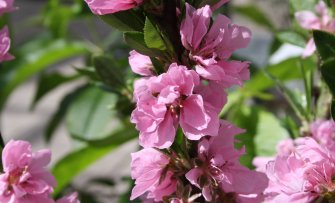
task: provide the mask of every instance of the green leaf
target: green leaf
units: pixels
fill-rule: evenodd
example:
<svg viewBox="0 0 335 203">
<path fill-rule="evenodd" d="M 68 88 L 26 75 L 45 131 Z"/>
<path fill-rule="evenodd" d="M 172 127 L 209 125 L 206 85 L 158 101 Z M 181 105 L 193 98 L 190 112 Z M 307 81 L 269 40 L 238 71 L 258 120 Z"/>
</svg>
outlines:
<svg viewBox="0 0 335 203">
<path fill-rule="evenodd" d="M 326 61 L 331 59 L 335 59 L 335 35 L 330 33 L 318 30 L 314 30 L 313 33 L 314 38 L 317 49 L 323 61 Z"/>
<path fill-rule="evenodd" d="M 68 6 L 57 5 L 57 6 L 51 9 L 47 9 L 45 12 L 44 18 L 43 18 L 45 27 L 48 27 L 52 34 L 56 37 L 64 37 L 68 31 L 68 23 L 69 25 L 71 19 L 75 14 L 72 8 Z"/>
<path fill-rule="evenodd" d="M 314 11 L 314 8 L 316 4 L 319 0 L 290 0 L 290 3 L 295 13 L 295 11 L 309 10 Z"/>
<path fill-rule="evenodd" d="M 130 47 L 134 49 L 140 53 L 148 56 L 153 57 L 161 56 L 162 54 L 161 50 L 153 49 L 148 48 L 144 40 L 144 34 L 140 32 L 125 32 L 124 34 L 124 38 L 126 42 Z"/>
<path fill-rule="evenodd" d="M 62 60 L 79 55 L 87 53 L 87 48 L 85 44 L 77 42 L 68 42 L 64 40 L 57 40 L 55 41 L 49 42 L 42 41 L 40 43 L 29 46 L 24 47 L 18 52 L 25 57 L 21 60 L 17 60 L 10 64 L 10 74 L 2 75 L 0 73 L 0 83 L 4 83 L 4 85 L 0 85 L 0 110 L 2 109 L 8 97 L 15 88 L 39 72 Z"/>
<path fill-rule="evenodd" d="M 56 165 L 52 168 L 52 172 L 55 177 L 57 181 L 57 186 L 54 191 L 55 196 L 66 186 L 70 183 L 72 179 L 76 177 L 81 172 L 95 162 L 119 147 L 124 143 L 133 139 L 129 137 L 124 137 L 126 138 L 116 140 L 111 145 L 103 147 L 98 147 L 88 146 L 81 149 L 73 152 L 69 154 L 56 163 Z"/>
<path fill-rule="evenodd" d="M 96 81 L 100 80 L 100 79 L 97 74 L 94 68 L 95 67 L 87 67 L 83 68 L 75 68 L 75 69 L 80 75 L 85 76 L 91 80 Z"/>
<path fill-rule="evenodd" d="M 109 109 L 114 106 L 116 102 L 117 97 L 113 94 L 108 93 L 95 87 L 90 87 L 83 92 L 74 100 L 69 109 L 66 116 L 66 124 L 69 131 L 72 137 L 81 140 L 88 142 L 98 141 L 102 141 L 106 139 L 109 139 L 111 132 L 115 131 L 123 127 L 119 120 L 118 121 L 115 117 L 116 112 Z"/>
<path fill-rule="evenodd" d="M 64 118 L 68 109 L 70 105 L 73 101 L 81 92 L 87 88 L 86 84 L 85 86 L 80 87 L 72 92 L 66 95 L 62 100 L 59 105 L 57 110 L 56 111 L 51 117 L 48 122 L 47 126 L 44 133 L 45 140 L 48 142 L 51 140 L 55 130 L 56 130 Z"/>
<path fill-rule="evenodd" d="M 335 97 L 335 59 L 331 59 L 333 60 L 328 61 L 323 64 L 322 63 L 321 69 L 321 73 L 324 80 L 330 89 L 331 92 L 334 97 Z"/>
<path fill-rule="evenodd" d="M 277 64 L 274 64 L 269 66 L 265 68 L 266 71 L 279 80 L 283 82 L 301 78 L 301 72 L 299 68 L 300 60 L 302 64 L 306 71 L 311 70 L 315 68 L 315 64 L 311 58 L 303 59 L 300 58 L 302 57 L 293 57 L 295 58 L 290 58 Z M 258 71 L 252 78 L 250 81 L 246 82 L 245 86 L 244 87 L 246 91 L 257 92 L 265 90 L 274 86 L 275 82 L 267 76 L 266 75 L 263 71 Z"/>
<path fill-rule="evenodd" d="M 123 11 L 112 14 L 105 15 L 101 15 L 100 18 L 108 24 L 117 29 L 124 32 L 129 31 L 137 31 L 141 32 L 143 31 L 144 23 L 144 18 L 142 14 L 133 10 L 126 10 L 128 11 Z"/>
<path fill-rule="evenodd" d="M 39 77 L 38 84 L 38 88 L 35 94 L 31 107 L 33 109 L 39 100 L 44 97 L 48 93 L 56 88 L 61 85 L 68 82 L 73 81 L 73 80 L 78 78 L 78 75 L 65 76 L 65 75 L 56 72 L 46 75 L 47 74 L 43 74 Z"/>
<path fill-rule="evenodd" d="M 257 133 L 254 141 L 255 143 L 256 148 L 255 149 L 257 156 L 272 156 L 276 154 L 276 146 L 278 142 L 284 139 L 288 139 L 289 137 L 287 130 L 282 127 L 279 120 L 272 113 L 259 109 L 258 115 L 259 113 L 259 115 L 257 127 Z"/>
<path fill-rule="evenodd" d="M 150 19 L 147 17 L 145 21 L 144 32 L 144 40 L 147 46 L 147 47 L 156 49 L 164 51 L 166 48 L 164 41 L 156 26 L 152 23 Z"/>
<path fill-rule="evenodd" d="M 258 24 L 267 28 L 272 31 L 276 30 L 273 24 L 265 14 L 257 7 L 253 5 L 244 5 L 242 6 L 235 6 L 234 9 L 237 12 L 241 15 L 242 15 L 248 18 Z"/>
<path fill-rule="evenodd" d="M 299 34 L 295 32 L 291 31 L 282 31 L 284 32 L 280 32 L 276 35 L 279 40 L 284 43 L 287 43 L 295 45 L 301 47 L 305 47 L 306 45 L 305 39 Z"/>
<path fill-rule="evenodd" d="M 121 68 L 115 63 L 113 58 L 106 56 L 94 56 L 93 59 L 93 64 L 97 74 L 101 80 L 111 88 L 117 90 L 126 86 L 125 76 L 125 72 L 124 74 L 126 68 L 124 67 Z"/>
</svg>

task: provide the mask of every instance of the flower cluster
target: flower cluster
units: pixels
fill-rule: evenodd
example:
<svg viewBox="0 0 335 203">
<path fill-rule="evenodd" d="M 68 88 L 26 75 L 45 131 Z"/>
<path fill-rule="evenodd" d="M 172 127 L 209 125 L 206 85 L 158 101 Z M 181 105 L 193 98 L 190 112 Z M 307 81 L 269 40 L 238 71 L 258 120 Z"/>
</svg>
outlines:
<svg viewBox="0 0 335 203">
<path fill-rule="evenodd" d="M 79 203 L 76 192 L 70 195 L 56 201 L 55 201 L 50 197 L 56 182 L 53 176 L 46 168 L 47 164 L 50 162 L 51 156 L 51 152 L 48 150 L 41 150 L 34 153 L 32 151 L 30 143 L 23 141 L 16 141 L 12 140 L 7 143 L 2 152 L 2 163 L 4 172 L 0 176 L 0 203 L 6 203 L 10 202 L 15 203 Z"/>
<path fill-rule="evenodd" d="M 237 50 L 247 46 L 251 38 L 251 33 L 249 29 L 233 24 L 229 18 L 220 14 L 212 21 L 213 11 L 229 0 L 221 0 L 196 9 L 191 4 L 185 3 L 185 15 L 177 15 L 180 21 L 177 26 L 180 33 L 180 45 L 182 50 L 178 59 L 163 60 L 158 57 L 154 60 L 166 62 L 164 71 L 157 71 L 151 58 L 134 50 L 130 52 L 129 63 L 133 72 L 143 77 L 135 81 L 133 99 L 137 106 L 131 116 L 131 121 L 139 132 L 139 143 L 144 149 L 132 154 L 131 175 L 135 182 L 135 186 L 132 191 L 131 200 L 141 197 L 146 202 L 169 202 L 173 203 L 184 202 L 257 202 L 263 199 L 262 193 L 267 186 L 268 180 L 264 173 L 253 171 L 241 165 L 239 161 L 240 156 L 244 154 L 244 149 L 239 150 L 235 149 L 235 135 L 244 132 L 226 121 L 220 120 L 219 115 L 227 99 L 227 89 L 236 85 L 242 86 L 244 81 L 249 79 L 249 62 L 230 60 L 232 53 Z M 95 0 L 86 0 L 93 13 L 100 15 L 110 14 L 150 4 L 151 0 L 127 0 L 117 1 Z M 181 12 L 180 8 L 173 9 Z"/>
<path fill-rule="evenodd" d="M 324 1 L 321 0 L 315 7 L 316 14 L 311 11 L 301 11 L 296 13 L 295 16 L 297 21 L 300 25 L 303 28 L 309 30 L 321 30 L 333 33 L 335 30 L 335 19 L 333 18 L 328 10 L 327 6 Z M 303 57 L 307 57 L 312 55 L 316 50 L 316 46 L 313 38 L 308 41 L 307 45 L 303 54 Z"/>
<path fill-rule="evenodd" d="M 9 31 L 7 26 L 4 26 L 0 31 L 0 63 L 4 61 L 12 60 L 14 58 L 9 52 L 11 42 L 9 34 Z M 1 0 L 0 3 L 0 17 L 4 15 L 6 13 L 10 12 L 14 10 L 13 3 L 14 5 L 14 0 Z"/>
<path fill-rule="evenodd" d="M 258 170 L 264 170 L 270 180 L 268 188 L 265 191 L 265 202 L 273 203 L 278 202 L 290 202 L 294 203 L 307 202 L 333 202 L 335 199 L 335 195 L 334 191 L 335 187 L 334 177 L 335 173 L 335 153 L 334 149 L 335 137 L 335 121 L 323 121 L 319 120 L 311 124 L 310 131 L 310 136 L 306 137 L 302 137 L 295 140 L 285 140 L 278 145 L 278 153 L 276 157 L 268 158 L 268 163 L 264 163 L 266 162 L 264 158 L 257 158 L 254 163 L 259 167 Z"/>
</svg>

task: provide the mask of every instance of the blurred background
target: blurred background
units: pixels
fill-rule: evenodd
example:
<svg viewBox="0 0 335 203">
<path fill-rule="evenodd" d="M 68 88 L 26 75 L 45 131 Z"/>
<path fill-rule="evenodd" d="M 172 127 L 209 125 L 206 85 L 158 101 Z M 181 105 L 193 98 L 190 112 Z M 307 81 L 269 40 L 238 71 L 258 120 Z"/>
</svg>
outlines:
<svg viewBox="0 0 335 203">
<path fill-rule="evenodd" d="M 18 57 L 18 61 L 8 64 L 0 73 L 3 77 L 0 83 L 2 90 L 2 100 L 1 131 L 6 141 L 13 139 L 21 139 L 31 141 L 35 150 L 49 148 L 53 151 L 52 166 L 69 153 L 83 146 L 84 144 L 72 138 L 66 125 L 78 122 L 87 123 L 82 116 L 64 116 L 61 111 L 68 108 L 63 99 L 82 87 L 90 83 L 93 76 L 88 61 L 92 54 L 97 54 L 112 50 L 115 60 L 120 60 L 122 64 L 126 63 L 128 49 L 122 41 L 122 35 L 91 13 L 82 0 L 59 1 L 55 0 L 15 0 L 17 10 L 9 15 L 9 19 L 13 43 L 13 54 Z M 277 53 L 272 51 L 275 41 L 274 30 L 285 30 L 291 26 L 290 21 L 291 17 L 288 1 L 278 0 L 231 0 L 230 9 L 234 23 L 246 26 L 253 31 L 253 39 L 249 47 L 238 52 L 237 56 L 250 60 L 256 67 L 265 67 L 271 59 L 273 63 L 279 62 L 285 58 L 300 55 L 303 49 L 293 46 L 285 47 Z M 130 173 L 130 153 L 138 149 L 136 140 L 127 143 L 96 162 L 72 176 L 76 177 L 70 185 L 87 197 L 83 202 L 94 202 L 97 198 L 99 202 L 118 202 L 120 195 L 128 191 L 129 183 L 127 177 Z M 249 6 L 255 7 L 265 15 L 268 22 L 257 22 L 257 16 L 253 19 L 253 10 L 244 10 Z M 71 166 L 63 173 L 74 171 L 78 171 L 77 166 Z M 54 121 L 57 125 L 49 124 L 53 117 Z M 240 14 L 244 12 L 249 12 L 251 16 Z M 108 127 L 115 128 L 117 122 Z M 81 78 L 78 73 L 87 76 Z"/>
</svg>

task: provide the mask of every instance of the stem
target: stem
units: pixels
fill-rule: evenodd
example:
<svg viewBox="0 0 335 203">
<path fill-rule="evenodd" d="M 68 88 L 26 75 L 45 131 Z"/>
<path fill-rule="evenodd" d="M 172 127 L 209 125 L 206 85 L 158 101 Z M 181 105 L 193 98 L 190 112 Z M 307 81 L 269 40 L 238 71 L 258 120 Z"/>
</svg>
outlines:
<svg viewBox="0 0 335 203">
<path fill-rule="evenodd" d="M 309 121 L 311 121 L 311 118 L 313 114 L 312 105 L 312 76 L 309 75 L 314 75 L 310 73 L 312 72 L 306 72 L 306 71 L 302 62 L 303 61 L 299 61 L 299 63 L 298 67 L 300 68 L 304 84 L 305 94 L 307 105 L 307 110 L 308 114 L 307 116 Z"/>
</svg>

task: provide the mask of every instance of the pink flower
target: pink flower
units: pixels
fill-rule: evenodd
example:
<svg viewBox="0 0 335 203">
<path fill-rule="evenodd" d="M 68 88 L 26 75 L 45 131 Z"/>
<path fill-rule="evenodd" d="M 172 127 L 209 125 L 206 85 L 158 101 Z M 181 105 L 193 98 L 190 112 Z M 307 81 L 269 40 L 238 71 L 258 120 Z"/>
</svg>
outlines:
<svg viewBox="0 0 335 203">
<path fill-rule="evenodd" d="M 88 5 L 93 13 L 97 15 L 102 15 L 115 13 L 121 11 L 128 10 L 138 6 L 141 4 L 142 4 L 143 0 L 85 0 Z"/>
<path fill-rule="evenodd" d="M 219 127 L 219 121 L 218 114 L 223 106 L 225 101 L 223 89 L 221 94 L 213 95 L 220 91 L 219 86 L 211 88 L 209 86 L 199 86 L 200 80 L 195 71 L 189 70 L 184 66 L 179 66 L 176 64 L 171 64 L 169 70 L 163 74 L 139 81 L 135 86 L 135 100 L 137 100 L 137 108 L 132 112 L 131 122 L 136 124 L 136 128 L 140 131 L 140 145 L 146 148 L 149 147 L 166 148 L 170 147 L 174 140 L 177 128 L 179 123 L 186 137 L 191 140 L 198 140 L 202 137 L 208 135 L 216 135 Z M 210 104 L 209 99 L 218 98 Z M 196 86 L 199 92 L 198 94 L 194 92 Z M 204 91 L 206 88 L 208 91 Z"/>
<path fill-rule="evenodd" d="M 132 154 L 131 173 L 132 178 L 136 179 L 135 184 L 136 184 L 132 191 L 131 200 L 133 200 L 138 197 L 146 193 L 148 199 L 153 199 L 156 201 L 162 201 L 162 198 L 171 194 L 175 192 L 176 188 L 176 181 L 173 177 L 173 172 L 166 170 L 170 160 L 167 156 L 157 150 L 152 148 L 148 148 Z"/>
<path fill-rule="evenodd" d="M 51 154 L 49 150 L 41 150 L 35 153 L 32 153 L 31 146 L 28 142 L 22 141 L 15 141 L 11 140 L 4 148 L 2 156 L 4 174 L 0 174 L 0 202 L 31 203 L 31 202 L 38 203 L 44 203 L 53 202 L 53 200 L 49 198 L 49 194 L 53 191 L 53 186 L 55 186 L 55 180 L 51 173 L 46 170 L 46 165 L 50 162 Z"/>
<path fill-rule="evenodd" d="M 331 151 L 335 151 L 335 122 L 332 120 L 325 121 L 319 120 L 311 124 L 311 129 L 312 137 L 316 140 L 322 145 L 326 147 Z"/>
<path fill-rule="evenodd" d="M 212 25 L 210 27 L 210 22 L 212 14 L 210 7 L 206 6 L 196 10 L 188 4 L 186 4 L 186 16 L 181 25 L 180 33 L 183 46 L 190 52 L 189 55 L 191 60 L 196 63 L 196 70 L 200 75 L 206 79 L 211 80 L 221 81 L 225 82 L 227 86 L 236 85 L 241 85 L 242 81 L 249 79 L 249 71 L 248 69 L 249 65 L 247 62 L 231 61 L 226 61 L 232 54 L 235 50 L 244 48 L 248 45 L 251 38 L 251 33 L 249 29 L 231 23 L 230 19 L 223 15 L 218 15 Z"/>
<path fill-rule="evenodd" d="M 10 48 L 10 45 L 11 41 L 9 37 L 8 27 L 6 25 L 4 28 L 0 30 L 0 62 L 6 61 L 14 59 L 14 57 L 10 54 L 8 53 Z"/>
<path fill-rule="evenodd" d="M 202 189 L 202 193 L 206 201 L 211 201 L 216 198 L 217 192 L 214 185 L 218 185 L 224 194 L 232 196 L 237 202 L 249 202 L 248 199 L 258 198 L 267 185 L 267 179 L 265 174 L 247 169 L 239 163 L 239 157 L 244 153 L 243 150 L 236 150 L 234 147 L 234 136 L 244 131 L 225 121 L 221 121 L 221 126 L 219 131 L 219 135 L 208 139 L 202 139 L 198 146 L 198 153 L 199 165 L 187 173 L 186 176 L 190 183 Z"/>
<path fill-rule="evenodd" d="M 320 1 L 316 6 L 315 8 L 316 14 L 310 11 L 301 11 L 296 13 L 295 15 L 296 19 L 302 28 L 309 30 L 322 30 L 330 32 L 334 32 L 335 30 L 335 20 L 330 17 L 332 16 L 328 13 L 328 9 L 324 1 Z M 312 55 L 316 50 L 316 47 L 313 38 L 308 42 L 302 57 L 307 57 Z"/>
<path fill-rule="evenodd" d="M 78 195 L 75 191 L 75 193 L 73 193 L 60 199 L 55 202 L 57 203 L 80 203 L 80 201 L 78 199 Z"/>
<path fill-rule="evenodd" d="M 129 63 L 133 72 L 143 76 L 152 76 L 153 74 L 153 65 L 150 59 L 150 57 L 143 55 L 134 50 L 130 52 L 129 61 Z"/>
<path fill-rule="evenodd" d="M 13 6 L 14 2 L 14 0 L 0 0 L 0 15 L 4 15 L 2 14 L 10 12 L 14 10 Z"/>
<path fill-rule="evenodd" d="M 307 137 L 305 138 L 301 138 L 299 144 L 296 148 L 295 152 L 288 156 L 277 156 L 275 160 L 268 163 L 267 168 L 267 175 L 270 180 L 269 187 L 265 190 L 266 202 L 290 202 L 294 203 L 307 202 L 312 202 L 319 197 L 326 199 L 330 198 L 328 194 L 333 192 L 335 188 L 335 184 L 333 180 L 335 173 L 335 161 L 334 152 L 330 151 L 318 143 L 312 138 Z"/>
<path fill-rule="evenodd" d="M 231 0 L 220 0 L 210 8 L 213 10 L 213 11 L 219 8 L 224 4 L 230 1 Z"/>
<path fill-rule="evenodd" d="M 273 161 L 269 162 L 266 169 L 267 175 L 270 181 L 269 186 L 265 191 L 266 197 L 266 202 L 273 203 L 286 202 L 295 203 L 310 202 L 315 199 L 316 195 L 304 190 L 304 186 L 305 182 L 304 177 L 305 166 L 305 162 L 300 159 L 297 155 L 293 154 L 289 156 L 279 156 Z"/>
</svg>

